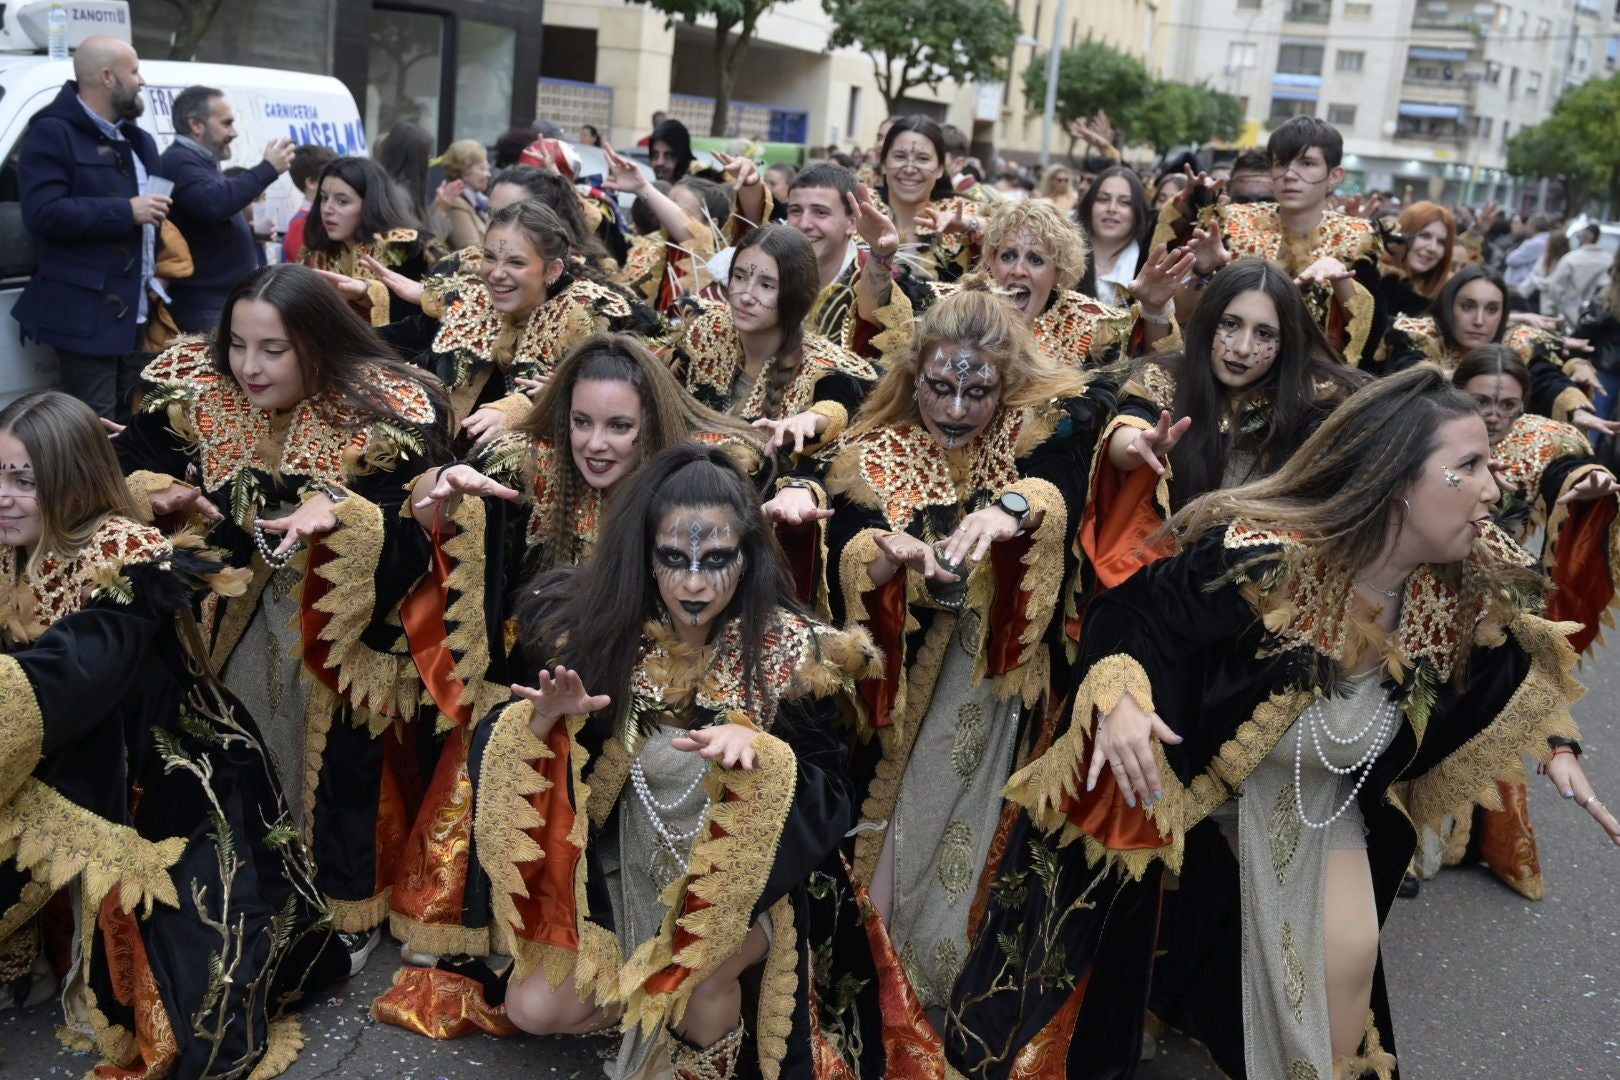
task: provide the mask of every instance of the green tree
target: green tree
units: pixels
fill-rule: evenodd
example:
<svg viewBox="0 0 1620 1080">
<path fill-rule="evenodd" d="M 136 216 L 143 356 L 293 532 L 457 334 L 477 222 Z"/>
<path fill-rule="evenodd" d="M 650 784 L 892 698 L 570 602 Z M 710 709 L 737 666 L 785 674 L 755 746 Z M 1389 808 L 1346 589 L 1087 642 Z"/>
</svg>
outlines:
<svg viewBox="0 0 1620 1080">
<path fill-rule="evenodd" d="M 1103 109 L 1115 110 L 1123 104 L 1140 101 L 1152 90 L 1153 80 L 1142 61 L 1118 51 L 1103 43 L 1088 39 L 1075 47 L 1064 49 L 1059 56 L 1055 111 L 1058 124 L 1066 130 L 1073 120 L 1087 120 Z M 1024 72 L 1025 101 L 1031 113 L 1043 110 L 1046 90 L 1047 57 L 1043 54 L 1034 57 Z M 1072 157 L 1073 141 L 1071 137 L 1069 153 Z"/>
<path fill-rule="evenodd" d="M 900 100 L 919 85 L 936 91 L 941 82 L 988 82 L 1006 78 L 1006 66 L 1020 31 L 1020 24 L 1003 0 L 823 0 L 823 7 L 836 26 L 828 44 L 833 48 L 854 46 L 866 53 L 873 63 L 876 81 L 889 115 L 897 114 Z"/>
<path fill-rule="evenodd" d="M 1205 119 L 1205 107 L 1202 90 L 1185 84 L 1168 80 L 1155 82 L 1149 93 L 1114 116 L 1116 127 L 1125 133 L 1133 143 L 1149 143 L 1161 154 L 1176 146 L 1196 139 Z"/>
<path fill-rule="evenodd" d="M 1620 114 L 1620 74 L 1603 79 L 1594 79 L 1565 90 L 1544 122 L 1523 128 L 1508 141 L 1508 171 L 1516 176 L 1558 178 L 1564 181 L 1570 209 L 1584 208 L 1588 193 L 1601 193 L 1612 206 L 1620 204 L 1620 140 L 1615 139 L 1615 117 Z"/>
<path fill-rule="evenodd" d="M 712 15 L 715 19 L 713 47 L 711 53 L 716 90 L 715 104 L 709 133 L 712 137 L 728 135 L 729 112 L 736 76 L 756 34 L 759 19 L 775 4 L 776 0 L 631 0 L 646 5 L 664 14 L 669 25 L 678 20 L 693 25 L 703 16 Z"/>
</svg>

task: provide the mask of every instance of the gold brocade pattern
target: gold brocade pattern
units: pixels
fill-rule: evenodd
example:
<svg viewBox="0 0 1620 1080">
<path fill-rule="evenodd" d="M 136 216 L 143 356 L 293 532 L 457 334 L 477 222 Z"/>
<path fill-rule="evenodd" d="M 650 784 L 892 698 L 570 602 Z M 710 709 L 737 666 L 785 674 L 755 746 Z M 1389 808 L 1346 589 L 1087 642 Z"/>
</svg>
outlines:
<svg viewBox="0 0 1620 1080">
<path fill-rule="evenodd" d="M 1149 362 L 1139 365 L 1121 392 L 1121 396 L 1134 393 L 1163 408 L 1169 408 L 1174 400 L 1176 385 L 1174 373 L 1162 364 Z"/>
<path fill-rule="evenodd" d="M 678 348 L 685 365 L 680 373 L 687 389 L 707 401 L 728 401 L 744 357 L 742 343 L 734 324 L 731 309 L 726 304 L 704 303 L 702 312 L 690 315 L 683 324 Z M 804 335 L 802 363 L 782 393 L 776 419 L 806 411 L 813 403 L 816 384 L 826 375 L 838 371 L 864 381 L 876 381 L 877 372 L 870 363 L 817 334 Z M 760 371 L 743 403 L 732 402 L 728 410 L 743 418 L 762 417 L 771 379 L 769 368 Z"/>
<path fill-rule="evenodd" d="M 364 259 L 368 257 L 391 269 L 398 269 L 420 253 L 422 246 L 418 231 L 402 227 L 374 236 L 370 241 L 347 246 L 337 256 L 330 256 L 306 246 L 300 254 L 300 263 L 313 269 L 335 272 L 367 282 L 367 298 L 371 305 L 370 320 L 373 327 L 385 326 L 392 321 L 393 296 L 386 286 L 367 266 Z"/>
<path fill-rule="evenodd" d="M 965 893 L 972 884 L 974 868 L 972 861 L 974 846 L 971 828 L 962 821 L 954 821 L 946 828 L 937 858 L 937 869 L 939 882 L 953 902 Z"/>
<path fill-rule="evenodd" d="M 952 470 L 953 452 L 944 450 L 922 424 L 903 424 L 870 431 L 840 448 L 828 472 L 827 489 L 882 511 L 891 529 L 905 532 L 920 509 L 930 506 L 961 507 L 964 499 L 976 493 L 1003 493 L 1019 480 L 1015 457 L 1023 427 L 1032 421 L 1028 410 L 1002 411 L 984 432 L 954 456 L 967 462 L 966 475 L 959 484 Z"/>
<path fill-rule="evenodd" d="M 984 756 L 988 737 L 988 732 L 982 709 L 978 703 L 969 701 L 959 707 L 951 756 L 954 769 L 963 778 L 969 777 L 976 771 Z"/>
<path fill-rule="evenodd" d="M 795 924 L 795 913 L 791 897 L 782 897 L 768 911 L 772 932 L 770 944 L 761 972 L 755 1034 L 760 1069 L 764 1080 L 780 1080 L 782 1062 L 786 1055 L 793 1026 L 793 1018 L 799 987 L 798 967 L 800 934 Z"/>
<path fill-rule="evenodd" d="M 1520 497 L 1530 500 L 1531 513 L 1526 525 L 1526 536 L 1515 538 L 1522 542 L 1536 529 L 1548 527 L 1547 551 L 1556 550 L 1556 531 L 1548 522 L 1549 510 L 1561 520 L 1566 514 L 1559 514 L 1539 497 L 1539 488 L 1547 467 L 1562 457 L 1591 457 L 1592 447 L 1580 430 L 1571 425 L 1532 414 L 1524 414 L 1516 420 L 1511 430 L 1491 451 L 1492 460 L 1501 467 L 1503 475 L 1517 486 Z M 1565 481 L 1566 491 L 1575 476 Z"/>
<path fill-rule="evenodd" d="M 35 573 L 23 574 L 25 567 L 18 564 L 18 548 L 0 544 L 0 601 L 0 641 L 10 648 L 30 643 L 55 622 L 81 609 L 98 590 L 118 596 L 129 587 L 120 570 L 127 564 L 163 560 L 173 555 L 174 548 L 158 529 L 117 516 L 107 516 L 83 546 L 68 555 L 52 553 L 42 558 Z"/>
<path fill-rule="evenodd" d="M 1136 324 L 1137 308 L 1120 309 L 1069 289 L 1033 320 L 1032 325 L 1037 341 L 1045 352 L 1067 366 L 1080 368 L 1105 364 L 1113 358 L 1111 354 L 1128 346 Z"/>
<path fill-rule="evenodd" d="M 445 292 L 438 331 L 429 350 L 436 357 L 449 357 L 455 378 L 447 385 L 452 392 L 469 384 L 475 372 L 496 363 L 509 380 L 518 377 L 545 378 L 568 351 L 590 335 L 611 329 L 616 322 L 632 317 L 631 304 L 621 293 L 597 282 L 575 278 L 544 301 L 519 324 L 493 307 L 487 287 L 480 281 L 466 281 L 459 290 Z"/>
<path fill-rule="evenodd" d="M 1324 209 L 1322 219 L 1311 233 L 1298 237 L 1285 236 L 1279 207 L 1274 203 L 1251 204 L 1234 204 L 1206 209 L 1203 217 L 1220 221 L 1226 248 L 1235 258 L 1256 257 L 1279 263 L 1291 274 L 1298 274 L 1320 258 L 1333 257 L 1348 266 L 1359 260 L 1376 256 L 1380 246 L 1375 227 L 1371 221 Z"/>
<path fill-rule="evenodd" d="M 1293 783 L 1284 783 L 1280 789 L 1271 814 L 1269 838 L 1273 867 L 1279 887 L 1286 883 L 1287 870 L 1296 854 L 1303 830 L 1303 821 L 1296 809 L 1296 792 Z"/>
<path fill-rule="evenodd" d="M 387 465 L 404 449 L 398 439 L 407 433 L 389 430 L 393 425 L 373 422 L 336 398 L 306 397 L 282 419 L 254 406 L 234 379 L 215 369 L 206 341 L 192 338 L 182 340 L 155 359 L 141 374 L 157 388 L 142 402 L 143 411 L 167 410 L 174 430 L 196 446 L 203 487 L 212 493 L 234 485 L 250 469 L 276 476 L 307 476 L 315 484 L 340 485 L 364 467 Z M 434 405 L 421 385 L 377 364 L 360 374 L 361 382 L 382 396 L 410 424 L 428 425 L 434 420 Z M 257 505 L 230 509 L 240 525 L 251 523 L 238 508 L 257 514 Z"/>
<path fill-rule="evenodd" d="M 0 816 L 5 815 L 5 807 L 14 794 L 27 783 L 43 752 L 43 717 L 32 687 L 19 663 L 12 657 L 0 655 Z"/>
<path fill-rule="evenodd" d="M 1284 973 L 1285 989 L 1290 1009 L 1297 1023 L 1304 1024 L 1304 1000 L 1306 992 L 1306 979 L 1303 965 L 1301 961 L 1292 925 L 1285 921 L 1282 928 L 1282 951 L 1284 963 Z"/>
<path fill-rule="evenodd" d="M 536 440 L 534 444 L 534 468 L 531 489 L 533 504 L 526 526 L 525 540 L 529 550 L 538 549 L 563 540 L 549 533 L 558 502 L 565 494 L 565 486 L 573 489 L 573 504 L 567 515 L 569 551 L 556 553 L 555 565 L 574 565 L 588 558 L 595 544 L 602 507 L 602 493 L 576 476 L 572 485 L 562 483 L 564 470 L 575 470 L 571 455 L 568 451 L 559 452 L 548 440 Z"/>
</svg>

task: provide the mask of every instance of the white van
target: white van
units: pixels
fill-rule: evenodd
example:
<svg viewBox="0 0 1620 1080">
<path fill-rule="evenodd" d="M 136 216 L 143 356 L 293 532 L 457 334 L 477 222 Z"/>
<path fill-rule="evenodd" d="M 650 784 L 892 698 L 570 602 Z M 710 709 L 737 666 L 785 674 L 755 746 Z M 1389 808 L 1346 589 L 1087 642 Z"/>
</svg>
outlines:
<svg viewBox="0 0 1620 1080">
<path fill-rule="evenodd" d="M 0 219 L 0 405 L 30 391 L 56 385 L 55 351 L 33 340 L 23 345 L 19 325 L 10 314 L 34 268 L 34 247 L 21 218 L 17 162 L 23 136 L 31 117 L 53 100 L 73 74 L 71 60 L 52 60 L 33 51 L 45 48 L 49 0 L 0 7 Z M 138 123 L 155 137 L 160 154 L 173 140 L 172 101 L 187 85 L 206 85 L 222 89 L 234 107 L 238 136 L 232 146 L 232 163 L 250 167 L 260 161 L 265 145 L 275 136 L 328 146 L 339 154 L 366 154 L 367 144 L 359 112 L 347 87 L 334 77 L 261 68 L 141 59 L 146 107 Z M 69 47 L 96 33 L 131 39 L 128 5 L 120 0 L 66 0 Z M 302 200 L 285 173 L 267 191 L 267 212 L 283 228 Z"/>
</svg>

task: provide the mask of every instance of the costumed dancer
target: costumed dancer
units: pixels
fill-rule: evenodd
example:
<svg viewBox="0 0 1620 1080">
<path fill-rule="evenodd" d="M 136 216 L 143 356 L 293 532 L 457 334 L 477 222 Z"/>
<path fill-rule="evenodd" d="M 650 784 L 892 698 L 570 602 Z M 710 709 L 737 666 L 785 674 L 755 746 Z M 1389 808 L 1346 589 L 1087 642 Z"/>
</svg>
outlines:
<svg viewBox="0 0 1620 1080">
<path fill-rule="evenodd" d="M 183 512 L 206 520 L 208 542 L 254 572 L 243 593 L 204 604 L 201 630 L 213 665 L 262 725 L 299 826 L 315 851 L 319 886 L 358 965 L 374 943 L 410 818 L 417 763 L 406 737 L 421 694 L 420 680 L 395 617 L 399 601 L 428 567 L 428 543 L 421 530 L 402 510 L 410 479 L 446 456 L 446 404 L 436 379 L 388 357 L 388 349 L 313 269 L 281 263 L 252 273 L 231 292 L 215 340 L 183 339 L 142 372 L 149 386 L 138 414 L 114 444 L 143 522 Z"/>
<path fill-rule="evenodd" d="M 376 328 L 416 313 L 416 306 L 395 299 L 374 272 L 374 263 L 413 281 L 422 281 L 443 251 L 435 251 L 412 212 L 404 194 L 381 167 L 368 158 L 341 157 L 321 171 L 318 192 L 307 219 L 300 262 L 314 269 L 360 279 L 367 284 L 362 296 L 351 299 L 354 310 Z"/>
<path fill-rule="evenodd" d="M 292 1010 L 302 998 L 348 968 L 315 885 L 313 863 L 301 840 L 252 715 L 212 674 L 191 614 L 198 594 L 238 592 L 245 572 L 226 570 L 196 532 L 168 536 L 134 520 L 134 506 L 106 434 L 87 405 L 47 390 L 28 395 L 0 410 L 0 578 L 4 584 L 0 654 L 0 954 L 27 973 L 43 966 L 39 911 L 55 894 L 70 902 L 75 931 L 67 977 L 65 1042 L 102 1058 L 96 1072 L 129 1077 L 278 1075 L 304 1043 Z"/>
<path fill-rule="evenodd" d="M 1037 828 L 1016 841 L 953 1009 L 950 1049 L 958 1069 L 971 1076 L 1005 1076 L 1023 1055 L 1060 1055 L 1072 1077 L 1129 1074 L 1149 967 L 1153 968 L 1153 1011 L 1206 1046 L 1230 1076 L 1395 1076 L 1396 1049 L 1379 950 L 1380 930 L 1421 829 L 1473 801 L 1494 801 L 1496 778 L 1523 778 L 1523 755 L 1548 763 L 1549 774 L 1620 844 L 1620 826 L 1595 798 L 1574 754 L 1556 753 L 1550 740 L 1578 736 L 1567 707 L 1580 695 L 1565 625 L 1540 616 L 1543 581 L 1529 556 L 1489 521 L 1499 490 L 1489 468 L 1490 441 L 1473 401 L 1428 367 L 1373 382 L 1337 408 L 1292 458 L 1268 478 L 1197 499 L 1171 522 L 1181 550 L 1098 597 L 1087 620 L 1072 723 L 1047 754 L 1013 777 L 1006 790 Z M 1200 917 L 1172 919 L 1154 957 L 1159 864 L 1179 872 L 1178 904 Z M 958 1036 L 981 1020 L 999 1034 L 993 1044 Z M 1099 1016 L 1113 1017 L 1106 1045 L 1086 1040 Z M 1055 964 L 1073 984 L 1047 977 Z"/>
</svg>

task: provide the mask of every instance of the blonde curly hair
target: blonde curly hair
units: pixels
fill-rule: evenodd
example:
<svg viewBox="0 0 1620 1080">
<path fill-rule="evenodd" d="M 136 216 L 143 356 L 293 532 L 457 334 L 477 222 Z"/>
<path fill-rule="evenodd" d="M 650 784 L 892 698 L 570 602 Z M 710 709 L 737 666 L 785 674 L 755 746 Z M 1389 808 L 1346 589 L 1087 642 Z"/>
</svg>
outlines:
<svg viewBox="0 0 1620 1080">
<path fill-rule="evenodd" d="M 1056 268 L 1055 291 L 1062 292 L 1073 288 L 1084 274 L 1088 253 L 1088 243 L 1081 228 L 1048 200 L 1031 200 L 1023 202 L 1009 202 L 996 208 L 985 227 L 978 270 L 989 275 L 997 253 L 1024 232 L 1029 232 Z"/>
</svg>

